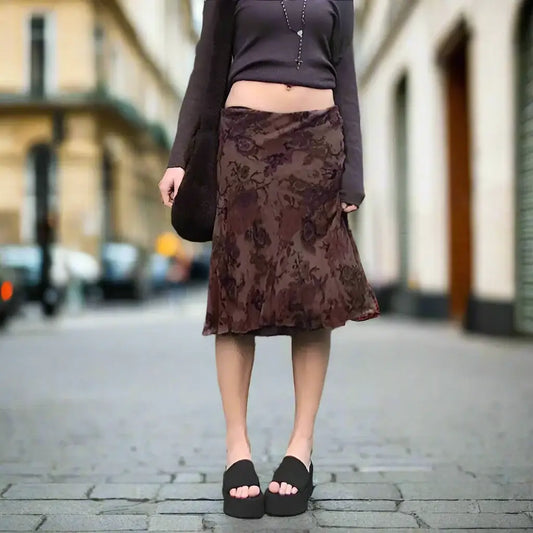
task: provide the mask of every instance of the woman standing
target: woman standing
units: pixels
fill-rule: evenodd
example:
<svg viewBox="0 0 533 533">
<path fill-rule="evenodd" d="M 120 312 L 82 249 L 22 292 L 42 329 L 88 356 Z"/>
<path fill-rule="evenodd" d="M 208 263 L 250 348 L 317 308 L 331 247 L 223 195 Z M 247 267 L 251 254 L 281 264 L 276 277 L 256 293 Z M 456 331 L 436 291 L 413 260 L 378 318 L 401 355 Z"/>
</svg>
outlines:
<svg viewBox="0 0 533 533">
<path fill-rule="evenodd" d="M 267 514 L 287 516 L 305 512 L 313 487 L 313 466 L 311 458 L 315 420 L 321 398 L 330 352 L 331 331 L 350 320 L 361 321 L 379 316 L 380 312 L 376 296 L 368 283 L 347 220 L 347 213 L 357 209 L 364 199 L 362 149 L 357 85 L 353 52 L 354 10 L 353 0 L 234 0 L 233 56 L 227 79 L 230 88 L 220 119 L 217 208 L 213 235 L 207 307 L 203 335 L 215 334 L 217 372 L 226 424 L 226 466 L 223 483 L 224 511 L 232 516 L 254 518 Z M 295 421 L 286 452 L 264 494 L 253 465 L 246 423 L 247 401 L 257 336 L 291 335 L 295 394 Z M 204 0 L 202 32 L 196 50 L 195 63 L 181 109 L 177 131 L 167 170 L 159 185 L 165 205 L 171 206 L 184 174 L 186 147 L 202 105 L 201 90 L 207 80 L 208 57 L 213 53 L 216 0 Z"/>
</svg>

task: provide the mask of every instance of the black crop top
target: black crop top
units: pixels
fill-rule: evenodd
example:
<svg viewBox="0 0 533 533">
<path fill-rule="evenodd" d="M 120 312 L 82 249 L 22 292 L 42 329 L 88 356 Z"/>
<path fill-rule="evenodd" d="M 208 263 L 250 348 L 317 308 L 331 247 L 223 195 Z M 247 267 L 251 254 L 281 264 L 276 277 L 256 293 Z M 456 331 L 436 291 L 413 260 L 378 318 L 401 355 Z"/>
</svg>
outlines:
<svg viewBox="0 0 533 533">
<path fill-rule="evenodd" d="M 354 0 L 307 0 L 300 70 L 296 68 L 295 60 L 298 50 L 298 36 L 288 28 L 280 0 L 236 0 L 232 61 L 228 75 L 228 84 L 238 80 L 265 81 L 312 87 L 333 89 L 334 100 L 342 116 L 346 156 L 340 195 L 341 201 L 359 206 L 365 197 L 363 178 L 363 166 L 359 103 L 353 48 L 354 18 Z M 195 63 L 181 107 L 176 135 L 167 167 L 184 167 L 184 153 L 201 107 L 200 88 L 205 85 L 208 74 L 208 54 L 199 55 L 214 46 L 214 8 L 216 0 L 204 0 L 202 31 L 197 45 Z M 284 0 L 291 26 L 296 30 L 301 28 L 302 0 Z"/>
</svg>

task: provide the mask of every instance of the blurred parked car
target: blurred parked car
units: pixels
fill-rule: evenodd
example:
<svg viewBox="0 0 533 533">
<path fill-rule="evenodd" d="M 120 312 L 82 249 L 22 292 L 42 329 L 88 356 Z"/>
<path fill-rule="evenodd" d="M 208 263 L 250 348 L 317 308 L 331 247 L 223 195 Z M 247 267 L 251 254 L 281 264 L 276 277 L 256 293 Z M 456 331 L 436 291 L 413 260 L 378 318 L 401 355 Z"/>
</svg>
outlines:
<svg viewBox="0 0 533 533">
<path fill-rule="evenodd" d="M 151 291 L 150 284 L 150 263 L 148 254 L 139 247 L 128 243 L 114 242 L 109 242 L 102 245 L 102 273 L 99 284 L 105 299 L 124 298 L 129 298 L 137 300 L 143 300 L 149 296 Z"/>
<path fill-rule="evenodd" d="M 7 322 L 10 317 L 16 315 L 22 303 L 23 295 L 19 277 L 14 269 L 5 268 L 0 261 L 0 328 L 2 328 Z"/>
<path fill-rule="evenodd" d="M 52 259 L 50 275 L 52 284 L 57 292 L 59 305 L 64 301 L 68 287 L 77 282 L 84 292 L 90 292 L 96 287 L 99 277 L 100 269 L 98 261 L 91 255 L 80 251 L 68 249 L 60 245 L 54 244 L 50 247 Z M 34 301 L 40 299 L 40 286 L 42 258 L 41 248 L 37 245 L 10 244 L 0 247 L 0 259 L 4 265 L 15 270 L 18 274 L 23 291 L 25 300 Z"/>
<path fill-rule="evenodd" d="M 40 299 L 40 286 L 42 257 L 41 248 L 37 245 L 29 245 L 11 244 L 0 247 L 0 258 L 5 265 L 17 271 L 20 277 L 23 288 L 25 300 L 35 301 Z M 58 300 L 62 303 L 66 291 L 68 280 L 68 273 L 65 261 L 65 257 L 61 250 L 52 245 L 52 263 L 50 275 L 52 284 L 58 293 Z"/>
</svg>

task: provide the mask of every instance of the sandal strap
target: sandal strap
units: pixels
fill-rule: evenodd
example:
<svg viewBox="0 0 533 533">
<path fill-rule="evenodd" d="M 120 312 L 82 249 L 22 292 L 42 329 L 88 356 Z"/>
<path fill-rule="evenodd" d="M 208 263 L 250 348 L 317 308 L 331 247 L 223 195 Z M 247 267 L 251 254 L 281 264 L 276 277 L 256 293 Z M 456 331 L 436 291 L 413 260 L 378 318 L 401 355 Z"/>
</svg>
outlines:
<svg viewBox="0 0 533 533">
<path fill-rule="evenodd" d="M 224 471 L 223 480 L 223 490 L 227 492 L 232 488 L 236 488 L 242 486 L 250 486 L 254 485 L 259 486 L 259 480 L 253 462 L 248 459 L 244 459 L 236 461 L 228 469 Z"/>
<path fill-rule="evenodd" d="M 312 462 L 310 465 L 309 471 L 303 462 L 299 459 L 291 455 L 287 455 L 283 459 L 278 467 L 275 471 L 272 480 L 279 483 L 284 482 L 296 487 L 301 490 L 309 484 L 309 478 L 312 477 Z"/>
</svg>

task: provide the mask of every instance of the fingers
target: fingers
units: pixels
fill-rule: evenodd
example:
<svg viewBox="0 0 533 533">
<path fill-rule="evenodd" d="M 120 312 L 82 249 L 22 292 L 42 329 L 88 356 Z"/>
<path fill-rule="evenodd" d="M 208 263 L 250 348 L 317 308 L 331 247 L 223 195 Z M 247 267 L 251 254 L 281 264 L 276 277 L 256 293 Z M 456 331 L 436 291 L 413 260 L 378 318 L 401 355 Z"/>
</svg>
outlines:
<svg viewBox="0 0 533 533">
<path fill-rule="evenodd" d="M 162 202 L 166 207 L 172 207 L 175 198 L 184 175 L 184 170 L 180 167 L 175 168 L 168 168 L 158 185 L 160 191 Z"/>
<path fill-rule="evenodd" d="M 358 209 L 358 206 L 357 206 L 353 204 L 348 205 L 347 203 L 343 202 L 341 202 L 341 206 L 343 210 L 344 211 L 348 213 L 354 211 Z"/>
</svg>

